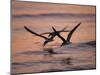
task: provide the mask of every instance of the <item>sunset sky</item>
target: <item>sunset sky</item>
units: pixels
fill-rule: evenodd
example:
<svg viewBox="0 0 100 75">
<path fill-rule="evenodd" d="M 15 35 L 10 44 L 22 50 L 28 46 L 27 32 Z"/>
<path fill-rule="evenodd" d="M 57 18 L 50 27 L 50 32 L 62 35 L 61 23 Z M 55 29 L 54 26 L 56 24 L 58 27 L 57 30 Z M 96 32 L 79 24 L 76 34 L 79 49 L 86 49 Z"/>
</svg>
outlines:
<svg viewBox="0 0 100 75">
<path fill-rule="evenodd" d="M 78 5 L 74 5 L 66 4 L 68 5 L 64 4 L 58 4 L 54 3 L 50 4 L 51 3 L 46 3 L 32 2 L 34 3 L 28 2 L 13 2 L 12 6 L 14 6 L 12 8 L 14 9 L 13 12 L 14 15 L 23 15 L 21 14 L 26 15 L 30 14 L 34 15 L 43 14 L 47 14 L 48 12 L 48 14 L 52 13 L 56 14 L 54 13 L 63 13 L 70 14 L 68 13 L 73 14 L 88 14 L 95 15 L 95 9 L 96 11 L 95 6 L 87 6 L 89 5 L 86 6 L 82 5 L 84 6 L 80 5 L 82 6 Z"/>
<path fill-rule="evenodd" d="M 59 30 L 66 26 L 67 24 L 68 28 L 67 29 L 71 30 L 72 28 L 80 22 L 82 22 L 82 24 L 80 26 L 73 35 L 71 40 L 74 42 L 87 41 L 95 40 L 95 22 L 96 10 L 95 6 L 83 5 L 77 5 L 65 4 L 49 3 L 32 2 L 30 2 L 12 1 L 12 29 L 13 43 L 14 47 L 13 45 L 14 50 L 18 50 L 25 47 L 30 46 L 34 43 L 34 41 L 38 40 L 40 43 L 43 42 L 43 39 L 39 39 L 38 37 L 32 37 L 35 35 L 32 35 L 25 30 L 24 27 L 25 26 L 26 26 L 34 31 L 38 33 L 49 32 L 53 31 L 51 27 L 53 26 L 58 30 Z M 63 35 L 66 39 L 66 33 L 63 33 Z M 28 43 L 23 39 L 29 40 Z M 21 44 L 20 45 L 20 46 L 17 45 Z M 57 39 L 59 39 L 58 37 Z"/>
<path fill-rule="evenodd" d="M 95 47 L 93 46 L 89 46 L 94 44 L 96 40 L 96 7 L 94 6 L 84 5 L 64 4 L 51 3 L 35 2 L 24 2 L 13 0 L 12 3 L 12 9 L 11 24 L 12 40 L 11 38 L 12 46 L 12 73 L 16 74 L 19 73 L 47 72 L 51 71 L 69 70 L 74 70 L 80 69 L 80 71 L 82 66 L 82 69 L 91 69 L 95 68 Z M 57 32 L 58 30 L 62 30 L 65 27 L 67 27 L 66 30 L 70 30 L 71 31 L 76 25 L 80 23 L 81 22 L 80 26 L 76 29 L 72 36 L 70 40 L 71 44 L 68 44 L 61 47 L 60 45 L 62 44 L 62 40 L 58 37 L 56 36 L 53 40 L 55 41 L 49 42 L 44 48 L 43 44 L 45 40 L 45 39 L 30 33 L 26 30 L 25 30 L 24 26 L 28 27 L 30 29 L 38 34 L 48 32 L 53 32 L 52 26 L 56 28 Z M 63 59 L 71 57 L 72 63 L 73 65 L 64 64 L 62 61 Z M 60 33 L 60 35 L 66 39 L 67 39 L 69 31 L 64 33 Z M 50 56 L 49 51 L 46 52 L 46 50 L 52 50 L 55 52 L 58 52 L 58 54 L 51 55 Z M 42 35 L 46 37 L 49 35 Z M 86 44 L 89 43 L 90 45 L 88 45 Z M 92 40 L 92 44 L 91 42 Z"/>
</svg>

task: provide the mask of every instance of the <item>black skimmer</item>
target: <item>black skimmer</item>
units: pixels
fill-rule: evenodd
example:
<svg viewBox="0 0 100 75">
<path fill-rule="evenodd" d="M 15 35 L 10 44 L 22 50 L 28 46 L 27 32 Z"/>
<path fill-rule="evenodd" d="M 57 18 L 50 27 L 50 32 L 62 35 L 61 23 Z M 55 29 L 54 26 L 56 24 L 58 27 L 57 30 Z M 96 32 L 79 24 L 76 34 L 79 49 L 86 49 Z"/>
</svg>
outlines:
<svg viewBox="0 0 100 75">
<path fill-rule="evenodd" d="M 54 34 L 52 37 L 48 38 L 35 32 L 31 30 L 25 26 L 23 27 L 29 32 L 35 35 L 45 39 L 43 46 L 44 46 L 49 42 L 53 41 L 53 39 L 55 36 Z"/>
<path fill-rule="evenodd" d="M 56 34 L 63 42 L 61 46 L 72 43 L 70 41 L 70 40 L 72 36 L 72 35 L 76 29 L 80 26 L 81 22 L 77 24 L 69 33 L 67 39 L 65 39 L 58 33 L 54 27 L 51 28 L 55 31 Z"/>
</svg>

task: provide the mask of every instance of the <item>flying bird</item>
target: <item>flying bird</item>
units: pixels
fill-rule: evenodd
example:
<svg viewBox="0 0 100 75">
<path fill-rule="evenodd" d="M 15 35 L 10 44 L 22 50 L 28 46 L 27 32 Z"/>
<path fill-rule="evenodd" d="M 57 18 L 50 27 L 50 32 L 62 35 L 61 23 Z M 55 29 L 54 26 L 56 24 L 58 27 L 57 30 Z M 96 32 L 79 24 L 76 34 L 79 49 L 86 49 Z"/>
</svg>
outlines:
<svg viewBox="0 0 100 75">
<path fill-rule="evenodd" d="M 24 27 L 27 31 L 31 33 L 44 39 L 45 39 L 43 46 L 44 46 L 48 43 L 52 41 L 54 40 L 52 39 L 56 36 L 55 35 L 49 38 L 46 37 L 35 32 L 31 30 L 25 26 Z"/>
<path fill-rule="evenodd" d="M 72 36 L 72 35 L 76 29 L 80 26 L 81 22 L 77 24 L 69 33 L 67 39 L 65 39 L 58 33 L 54 27 L 51 28 L 55 31 L 56 34 L 63 42 L 61 46 L 72 43 L 70 41 L 70 40 Z"/>
</svg>

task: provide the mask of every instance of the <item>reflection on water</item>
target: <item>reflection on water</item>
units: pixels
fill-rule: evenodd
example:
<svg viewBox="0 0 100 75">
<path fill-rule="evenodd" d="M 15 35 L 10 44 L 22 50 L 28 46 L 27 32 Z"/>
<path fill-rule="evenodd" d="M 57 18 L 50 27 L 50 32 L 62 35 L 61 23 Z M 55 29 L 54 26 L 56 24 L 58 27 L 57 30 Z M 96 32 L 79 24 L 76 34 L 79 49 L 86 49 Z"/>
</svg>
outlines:
<svg viewBox="0 0 100 75">
<path fill-rule="evenodd" d="M 32 3 L 13 1 L 12 6 L 13 6 L 12 11 L 12 55 L 12 68 L 11 66 L 12 72 L 13 74 L 28 73 L 47 72 L 60 71 L 79 70 L 91 69 L 95 69 L 95 38 L 95 7 L 89 6 L 68 5 L 50 4 L 42 3 L 44 4 L 38 3 Z M 76 30 L 71 39 L 72 44 L 67 45 L 60 47 L 62 41 L 57 37 L 54 38 L 55 41 L 48 43 L 44 48 L 42 45 L 44 41 L 45 40 L 41 38 L 31 34 L 24 29 L 24 26 L 26 26 L 34 31 L 38 33 L 51 32 L 53 31 L 51 27 L 53 26 L 58 30 L 60 30 L 66 26 L 68 26 L 68 28 L 66 29 L 70 30 L 80 22 L 82 22 L 82 23 L 78 29 Z M 61 33 L 61 35 L 65 38 L 67 38 L 68 33 Z M 50 54 L 50 50 L 52 51 Z"/>
<path fill-rule="evenodd" d="M 48 51 L 42 50 L 36 50 L 32 51 L 30 50 L 18 52 L 14 55 L 14 60 L 16 60 L 12 62 L 12 73 L 29 73 L 44 72 L 62 71 L 67 70 L 65 71 L 72 70 L 80 70 L 91 69 L 95 69 L 95 47 L 92 45 L 85 43 L 81 43 L 79 44 L 71 44 L 68 46 L 67 44 L 67 46 L 52 48 L 56 54 L 49 54 Z M 46 48 L 46 50 L 50 49 L 51 48 Z M 91 44 L 95 43 L 93 42 L 95 41 L 91 42 Z"/>
</svg>

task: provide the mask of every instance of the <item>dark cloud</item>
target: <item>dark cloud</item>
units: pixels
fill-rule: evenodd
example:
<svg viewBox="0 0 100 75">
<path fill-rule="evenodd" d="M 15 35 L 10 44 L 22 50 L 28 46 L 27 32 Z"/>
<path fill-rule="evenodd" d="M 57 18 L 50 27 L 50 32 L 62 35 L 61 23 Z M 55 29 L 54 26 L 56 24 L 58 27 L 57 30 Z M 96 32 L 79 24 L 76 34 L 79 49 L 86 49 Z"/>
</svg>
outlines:
<svg viewBox="0 0 100 75">
<path fill-rule="evenodd" d="M 13 18 L 35 18 L 48 17 L 64 17 L 68 18 L 73 17 L 78 17 L 76 18 L 80 17 L 78 18 L 89 17 L 95 17 L 95 14 L 78 14 L 66 13 L 49 13 L 45 14 L 39 14 L 35 15 L 33 14 L 29 14 L 17 15 L 13 15 Z"/>
</svg>

